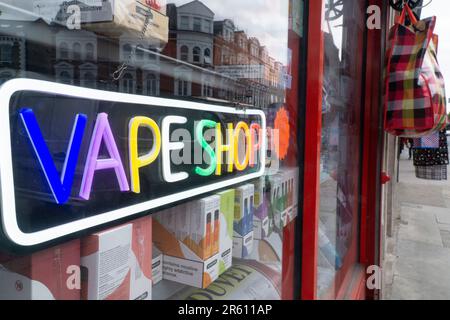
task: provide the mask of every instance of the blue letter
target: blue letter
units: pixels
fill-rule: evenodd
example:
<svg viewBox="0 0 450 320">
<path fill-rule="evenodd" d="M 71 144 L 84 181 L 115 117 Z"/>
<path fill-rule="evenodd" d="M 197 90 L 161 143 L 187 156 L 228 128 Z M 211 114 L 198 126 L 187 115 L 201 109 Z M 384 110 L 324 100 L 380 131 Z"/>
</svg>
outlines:
<svg viewBox="0 0 450 320">
<path fill-rule="evenodd" d="M 71 135 L 61 176 L 58 173 L 41 131 L 35 115 L 31 109 L 24 109 L 19 112 L 21 118 L 40 164 L 55 199 L 58 204 L 63 204 L 67 202 L 70 196 L 76 167 L 84 133 L 87 122 L 87 116 L 83 114 L 77 114 Z"/>
</svg>

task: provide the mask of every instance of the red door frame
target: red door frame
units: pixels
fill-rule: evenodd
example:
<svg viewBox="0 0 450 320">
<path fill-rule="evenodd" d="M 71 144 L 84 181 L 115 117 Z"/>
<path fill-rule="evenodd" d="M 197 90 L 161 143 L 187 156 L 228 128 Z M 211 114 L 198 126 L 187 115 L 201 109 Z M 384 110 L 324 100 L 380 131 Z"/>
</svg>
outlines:
<svg viewBox="0 0 450 320">
<path fill-rule="evenodd" d="M 320 181 L 320 164 L 322 113 L 322 92 L 324 52 L 324 36 L 322 31 L 323 11 L 324 7 L 322 1 L 314 0 L 310 0 L 308 6 L 308 33 L 307 56 L 306 113 L 307 118 L 305 126 L 304 183 L 303 218 L 302 243 L 302 289 L 301 297 L 305 300 L 313 300 L 317 298 L 317 273 L 318 251 L 318 232 Z"/>
<path fill-rule="evenodd" d="M 383 53 L 382 48 L 383 33 L 383 29 L 367 30 L 366 44 L 365 75 L 365 96 L 363 126 L 363 146 L 361 192 L 360 229 L 360 267 L 344 282 L 337 295 L 338 299 L 374 299 L 378 296 L 376 292 L 366 290 L 366 266 L 379 264 L 380 232 L 380 187 L 382 146 L 381 103 L 381 85 Z M 304 189 L 302 249 L 302 284 L 301 295 L 302 299 L 309 300 L 317 299 L 318 228 L 319 214 L 321 133 L 322 119 L 322 94 L 324 45 L 322 27 L 324 8 L 322 1 L 311 0 L 308 7 L 307 81 L 305 142 Z M 369 0 L 367 5 L 378 5 L 383 10 L 382 17 L 387 17 L 387 0 Z M 387 19 L 382 19 L 382 24 L 387 25 Z"/>
</svg>

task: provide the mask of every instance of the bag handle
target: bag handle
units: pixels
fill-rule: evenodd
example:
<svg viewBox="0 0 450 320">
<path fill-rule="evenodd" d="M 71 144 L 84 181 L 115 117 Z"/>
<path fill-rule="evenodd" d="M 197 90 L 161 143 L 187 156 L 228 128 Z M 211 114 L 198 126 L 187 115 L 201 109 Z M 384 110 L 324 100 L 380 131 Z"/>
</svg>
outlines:
<svg viewBox="0 0 450 320">
<path fill-rule="evenodd" d="M 406 15 L 408 15 L 413 25 L 417 24 L 418 21 L 414 13 L 407 3 L 405 3 L 401 14 L 398 20 L 398 23 L 404 25 L 406 21 Z"/>
</svg>

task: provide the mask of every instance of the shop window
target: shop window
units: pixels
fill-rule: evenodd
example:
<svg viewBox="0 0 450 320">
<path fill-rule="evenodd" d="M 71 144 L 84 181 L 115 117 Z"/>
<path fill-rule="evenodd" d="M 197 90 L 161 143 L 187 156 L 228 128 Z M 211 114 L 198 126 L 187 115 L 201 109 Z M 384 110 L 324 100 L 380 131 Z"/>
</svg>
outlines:
<svg viewBox="0 0 450 320">
<path fill-rule="evenodd" d="M 201 49 L 198 47 L 194 47 L 193 50 L 193 62 L 196 63 L 200 63 L 201 57 Z"/>
<path fill-rule="evenodd" d="M 94 45 L 92 43 L 88 43 L 85 45 L 86 59 L 87 60 L 91 60 L 89 61 L 95 60 L 94 54 Z"/>
<path fill-rule="evenodd" d="M 203 31 L 202 30 L 202 19 L 198 18 L 194 18 L 193 26 L 193 30 L 199 32 Z"/>
<path fill-rule="evenodd" d="M 188 16 L 181 16 L 180 21 L 180 29 L 183 30 L 189 30 L 190 28 L 189 24 L 189 20 L 190 20 Z"/>
<path fill-rule="evenodd" d="M 180 60 L 182 61 L 186 61 L 187 63 L 189 56 L 189 48 L 187 46 L 183 45 L 182 47 L 181 45 L 180 52 Z"/>
<path fill-rule="evenodd" d="M 68 59 L 69 57 L 69 51 L 68 44 L 65 42 L 61 42 L 59 46 L 59 51 L 60 59 Z"/>
<path fill-rule="evenodd" d="M 76 41 L 73 45 L 73 59 L 77 61 L 80 61 L 81 59 L 81 44 L 77 42 Z"/>
<path fill-rule="evenodd" d="M 44 240 L 29 236 L 41 231 L 51 238 L 59 232 L 47 232 L 48 227 L 68 231 L 73 238 L 90 238 L 88 233 L 114 229 L 107 253 L 112 257 L 118 278 L 125 279 L 124 286 L 138 288 L 131 298 L 166 299 L 189 299 L 197 297 L 272 300 L 298 298 L 300 283 L 295 282 L 302 271 L 296 262 L 302 260 L 295 239 L 302 239 L 296 216 L 301 216 L 302 172 L 303 128 L 297 119 L 304 119 L 304 97 L 296 89 L 306 87 L 299 72 L 306 63 L 295 59 L 305 54 L 304 40 L 289 28 L 289 0 L 233 3 L 234 14 L 227 5 L 219 5 L 217 0 L 175 1 L 174 7 L 183 2 L 178 11 L 169 6 L 167 17 L 151 27 L 144 40 L 139 32 L 116 35 L 117 21 L 90 24 L 88 29 L 68 31 L 56 25 L 48 25 L 41 20 L 20 22 L 29 51 L 40 53 L 23 55 L 24 67 L 9 66 L 0 72 L 0 82 L 10 78 L 31 76 L 81 87 L 63 94 L 51 92 L 56 86 L 47 85 L 48 95 L 25 92 L 11 100 L 11 133 L 7 133 L 13 146 L 14 182 L 15 198 L 7 201 L 17 204 L 18 221 L 29 239 Z M 268 55 L 283 65 L 291 62 L 295 88 L 256 87 L 245 66 L 249 64 L 247 38 L 241 33 L 234 33 L 233 23 L 226 21 L 224 39 L 237 44 L 224 43 L 211 34 L 215 20 L 232 19 L 250 38 L 255 37 L 268 48 Z M 129 270 L 130 258 L 141 260 L 151 256 L 150 249 L 158 259 L 158 249 L 167 257 L 178 259 L 174 277 L 170 279 L 170 272 L 151 281 L 142 275 L 152 274 L 152 270 Z M 51 155 L 44 163 L 39 161 L 39 151 L 32 148 L 19 112 L 24 105 L 33 109 Z M 216 208 L 205 213 L 197 223 L 192 214 L 197 200 L 216 195 L 224 189 L 231 190 L 225 197 L 226 213 Z M 221 124 L 223 136 L 222 168 L 213 168 L 213 157 L 220 158 L 214 148 L 216 129 L 206 130 L 202 141 L 198 123 L 210 126 L 213 121 Z M 164 225 L 156 217 L 164 210 L 174 232 L 167 232 L 163 238 L 156 235 Z M 63 170 L 69 146 L 76 153 L 77 140 L 81 145 L 77 162 Z M 123 6 L 129 24 L 141 28 L 143 20 L 132 14 L 134 6 Z M 71 230 L 71 224 L 87 225 L 85 218 L 91 221 L 105 221 L 108 225 L 96 225 L 88 230 Z M 140 227 L 138 217 L 152 216 L 153 235 Z M 99 274 L 97 266 L 105 272 L 109 259 L 97 260 L 98 264 L 84 268 L 90 274 Z M 277 92 L 282 103 L 270 104 L 264 92 Z M 176 153 L 194 157 L 179 165 L 171 160 Z M 213 71 L 214 53 L 226 64 L 240 64 L 244 66 L 225 65 Z M 235 215 L 236 194 L 244 190 L 249 193 L 239 206 Z M 167 251 L 169 243 L 182 250 L 184 256 L 174 257 Z M 76 118 L 76 114 L 86 114 L 88 122 L 83 132 L 76 130 L 83 117 Z M 167 115 L 188 118 L 187 124 L 171 123 Z M 172 136 L 179 128 L 190 136 L 182 139 Z M 26 248 L 33 255 L 50 246 Z M 252 93 L 264 112 L 264 118 L 253 104 Z M 44 46 L 34 38 L 37 29 L 42 39 L 49 39 Z M 161 134 L 161 151 L 156 148 L 158 126 Z M 27 11 L 26 1 L 15 1 L 15 5 Z M 167 18 L 171 27 L 178 24 L 178 30 L 196 30 L 188 32 L 166 28 Z M 56 279 L 62 278 L 60 268 L 50 273 Z M 174 176 L 184 176 L 188 176 L 185 181 L 171 182 Z M 71 190 L 65 188 L 70 179 L 70 172 L 74 173 Z M 46 239 L 45 243 L 62 243 L 63 239 Z M 0 60 L 8 60 L 9 53 L 0 52 Z M 242 128 L 231 136 L 226 128 Z M 106 130 L 103 135 L 94 129 L 97 124 Z M 68 246 L 69 254 L 79 257 L 72 247 Z M 145 42 L 145 53 L 138 47 L 133 46 Z M 115 220 L 118 210 L 127 215 Z M 98 101 L 87 88 L 95 88 Z M 9 241 L 0 227 L 0 238 Z M 178 142 L 183 142 L 184 149 L 176 150 Z M 158 122 L 149 128 L 149 118 Z M 53 177 L 46 178 L 47 170 L 52 170 Z M 101 142 L 100 148 L 95 152 L 96 140 Z M 229 249 L 219 254 L 222 244 Z M 116 280 L 107 279 L 104 288 Z M 214 49 L 219 41 L 225 48 Z M 290 50 L 294 59 L 286 61 Z M 68 63 L 69 59 L 88 61 Z M 167 141 L 164 127 L 170 130 Z M 250 158 L 259 163 L 252 167 Z M 11 295 L 18 296 L 13 286 Z M 0 251 L 6 249 L 1 240 Z M 207 291 L 198 287 L 209 285 Z M 258 130 L 265 123 L 265 131 Z M 261 95 L 259 104 L 256 91 Z M 166 99 L 153 99 L 161 95 Z M 254 180 L 259 171 L 262 176 Z M 101 100 L 106 97 L 116 101 Z M 238 248 L 232 248 L 235 240 Z M 170 242 L 161 243 L 168 237 Z"/>
</svg>

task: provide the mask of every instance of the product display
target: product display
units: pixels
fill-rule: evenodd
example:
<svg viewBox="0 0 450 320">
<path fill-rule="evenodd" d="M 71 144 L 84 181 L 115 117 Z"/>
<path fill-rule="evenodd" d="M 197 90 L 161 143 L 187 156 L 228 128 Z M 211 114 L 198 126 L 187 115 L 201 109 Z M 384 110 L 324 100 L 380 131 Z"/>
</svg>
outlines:
<svg viewBox="0 0 450 320">
<path fill-rule="evenodd" d="M 191 202 L 171 208 L 155 214 L 154 229 L 154 236 L 153 241 L 157 248 L 164 254 L 163 261 L 163 278 L 169 280 L 201 288 L 205 288 L 218 277 L 219 271 L 219 257 L 220 221 L 219 217 L 220 207 L 220 196 L 211 196 L 200 200 Z"/>
<path fill-rule="evenodd" d="M 127 224 L 101 232 L 96 233 L 82 239 L 81 246 L 82 286 L 82 299 L 93 300 L 151 300 L 152 294 L 152 217 L 144 217 Z"/>
<path fill-rule="evenodd" d="M 18 257 L 0 254 L 0 300 L 80 300 L 80 240 L 75 240 L 70 242 L 23 257 Z"/>
<path fill-rule="evenodd" d="M 254 192 L 254 184 L 248 184 L 237 188 L 235 192 L 234 221 L 233 252 L 233 257 L 240 258 L 244 258 L 251 254 L 253 247 L 253 224 L 254 208 L 253 204 Z"/>
<path fill-rule="evenodd" d="M 230 268 L 232 264 L 233 234 L 234 209 L 235 195 L 235 189 L 231 189 L 217 194 L 220 198 L 220 215 L 219 219 L 214 221 L 219 224 L 214 229 L 219 231 L 219 275 L 223 274 L 226 270 Z"/>
<path fill-rule="evenodd" d="M 254 188 L 254 214 L 253 223 L 254 239 L 259 240 L 267 238 L 270 234 L 269 233 L 269 229 L 268 202 L 266 198 L 266 188 L 265 184 L 266 182 L 265 177 L 262 177 L 257 180 L 253 182 Z"/>
<path fill-rule="evenodd" d="M 163 255 L 153 244 L 152 251 L 152 281 L 153 286 L 159 283 L 163 278 L 163 269 L 162 271 L 163 263 Z"/>
</svg>

